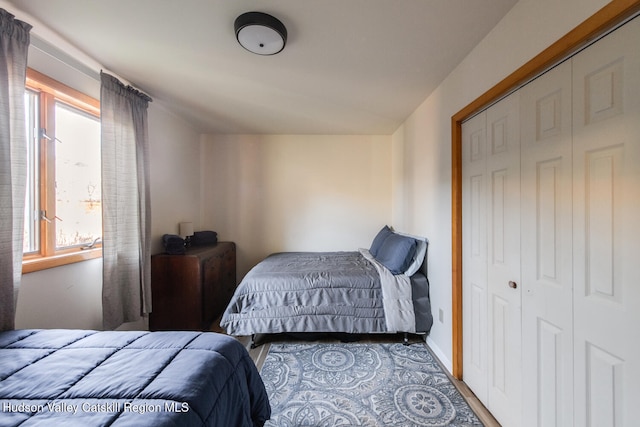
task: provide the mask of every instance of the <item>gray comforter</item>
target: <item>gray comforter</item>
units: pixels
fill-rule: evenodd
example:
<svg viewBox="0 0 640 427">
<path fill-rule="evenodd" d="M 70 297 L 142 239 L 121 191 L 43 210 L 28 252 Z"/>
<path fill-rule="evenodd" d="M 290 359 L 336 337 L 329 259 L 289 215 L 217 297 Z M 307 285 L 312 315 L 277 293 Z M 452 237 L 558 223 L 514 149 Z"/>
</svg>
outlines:
<svg viewBox="0 0 640 427">
<path fill-rule="evenodd" d="M 393 317 L 400 303 L 389 304 L 389 292 L 383 292 L 383 281 L 376 265 L 360 252 L 289 252 L 272 254 L 252 269 L 245 277 L 237 289 L 221 320 L 221 325 L 229 334 L 237 336 L 258 334 L 311 332 L 368 333 L 408 332 L 427 333 L 432 323 L 428 293 L 428 279 L 420 272 L 408 279 L 409 302 L 413 302 L 409 315 L 405 313 L 402 317 L 410 320 L 411 324 L 399 331 L 397 325 L 389 329 L 387 319 Z M 385 282 L 389 290 L 393 284 Z"/>
</svg>

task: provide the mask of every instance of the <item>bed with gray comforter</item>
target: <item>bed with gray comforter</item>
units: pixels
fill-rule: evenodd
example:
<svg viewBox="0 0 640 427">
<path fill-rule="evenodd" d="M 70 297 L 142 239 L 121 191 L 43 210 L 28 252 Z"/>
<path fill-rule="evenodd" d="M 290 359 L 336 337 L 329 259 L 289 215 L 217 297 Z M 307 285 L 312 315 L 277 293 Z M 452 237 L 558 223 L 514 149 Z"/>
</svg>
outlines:
<svg viewBox="0 0 640 427">
<path fill-rule="evenodd" d="M 250 336 L 258 334 L 293 333 L 345 333 L 350 334 L 395 333 L 399 332 L 425 334 L 429 332 L 432 322 L 429 295 L 429 284 L 424 267 L 409 276 L 405 274 L 394 274 L 383 265 L 366 249 L 347 252 L 289 252 L 272 254 L 252 269 L 245 277 L 237 289 L 221 320 L 221 326 L 232 336 Z"/>
</svg>

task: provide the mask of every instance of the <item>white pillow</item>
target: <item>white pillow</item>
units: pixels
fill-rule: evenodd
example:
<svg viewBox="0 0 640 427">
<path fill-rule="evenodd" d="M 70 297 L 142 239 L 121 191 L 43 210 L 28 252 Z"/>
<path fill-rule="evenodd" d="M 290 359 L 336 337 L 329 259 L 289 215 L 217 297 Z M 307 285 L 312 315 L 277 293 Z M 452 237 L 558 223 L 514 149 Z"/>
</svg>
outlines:
<svg viewBox="0 0 640 427">
<path fill-rule="evenodd" d="M 398 232 L 394 231 L 395 233 L 415 239 L 417 243 L 416 250 L 415 254 L 411 263 L 407 269 L 404 274 L 407 276 L 411 276 L 416 273 L 420 269 L 422 265 L 427 251 L 428 241 L 425 237 L 421 237 Z"/>
</svg>

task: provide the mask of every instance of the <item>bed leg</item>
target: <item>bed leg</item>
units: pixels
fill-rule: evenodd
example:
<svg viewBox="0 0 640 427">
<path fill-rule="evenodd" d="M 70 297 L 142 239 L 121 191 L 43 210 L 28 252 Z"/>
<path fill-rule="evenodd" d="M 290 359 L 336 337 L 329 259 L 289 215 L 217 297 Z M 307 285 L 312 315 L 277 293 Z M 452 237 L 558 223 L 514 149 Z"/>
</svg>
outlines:
<svg viewBox="0 0 640 427">
<path fill-rule="evenodd" d="M 250 348 L 253 349 L 254 349 L 258 347 L 255 340 L 255 334 L 253 334 L 251 335 Z"/>
<path fill-rule="evenodd" d="M 409 340 L 408 333 L 406 332 L 404 333 L 403 344 L 406 346 L 410 345 L 409 344 Z"/>
</svg>

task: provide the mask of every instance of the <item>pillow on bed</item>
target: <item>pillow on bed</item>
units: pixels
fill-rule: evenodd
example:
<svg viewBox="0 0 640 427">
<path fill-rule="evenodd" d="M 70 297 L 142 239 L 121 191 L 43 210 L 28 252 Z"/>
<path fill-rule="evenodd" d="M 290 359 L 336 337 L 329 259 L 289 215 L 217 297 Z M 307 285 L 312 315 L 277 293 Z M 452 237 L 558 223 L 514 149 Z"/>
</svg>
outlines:
<svg viewBox="0 0 640 427">
<path fill-rule="evenodd" d="M 415 239 L 394 233 L 390 233 L 385 239 L 374 257 L 392 273 L 395 275 L 404 273 L 411 264 L 415 254 L 417 244 Z"/>
<path fill-rule="evenodd" d="M 408 276 L 411 276 L 420 270 L 424 261 L 426 254 L 428 245 L 428 241 L 426 238 L 402 233 L 397 233 L 403 236 L 413 238 L 416 242 L 416 250 L 411 263 L 407 269 L 404 274 Z"/>
<path fill-rule="evenodd" d="M 378 232 L 378 233 L 374 238 L 371 245 L 369 251 L 374 258 L 378 253 L 378 252 L 384 241 L 389 235 L 393 234 L 392 230 L 386 225 Z"/>
</svg>

